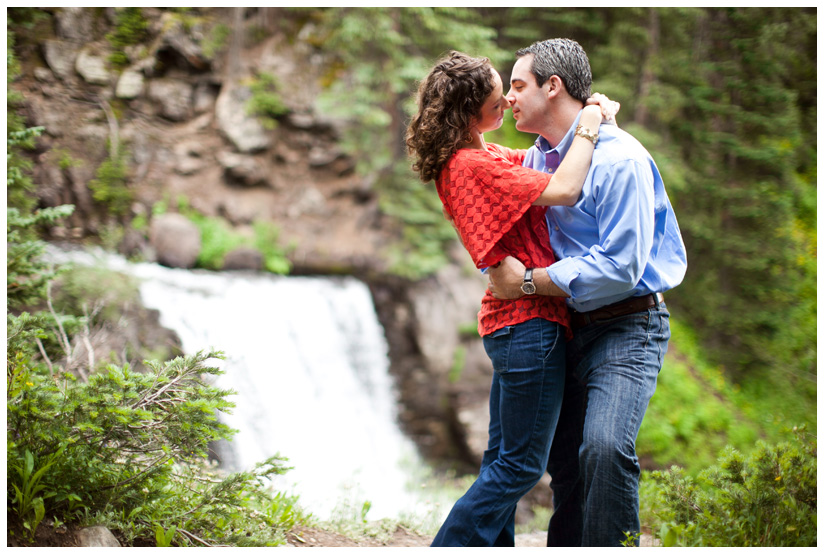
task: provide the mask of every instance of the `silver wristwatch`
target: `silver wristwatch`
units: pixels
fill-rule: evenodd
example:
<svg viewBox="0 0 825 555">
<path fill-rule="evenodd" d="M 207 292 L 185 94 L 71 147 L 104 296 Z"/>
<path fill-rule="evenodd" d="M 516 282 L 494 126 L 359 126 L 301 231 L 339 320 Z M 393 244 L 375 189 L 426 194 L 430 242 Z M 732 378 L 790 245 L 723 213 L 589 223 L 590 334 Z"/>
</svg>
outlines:
<svg viewBox="0 0 825 555">
<path fill-rule="evenodd" d="M 521 290 L 524 294 L 529 295 L 533 295 L 536 291 L 536 287 L 533 281 L 533 268 L 526 268 L 523 281 L 521 285 Z"/>
</svg>

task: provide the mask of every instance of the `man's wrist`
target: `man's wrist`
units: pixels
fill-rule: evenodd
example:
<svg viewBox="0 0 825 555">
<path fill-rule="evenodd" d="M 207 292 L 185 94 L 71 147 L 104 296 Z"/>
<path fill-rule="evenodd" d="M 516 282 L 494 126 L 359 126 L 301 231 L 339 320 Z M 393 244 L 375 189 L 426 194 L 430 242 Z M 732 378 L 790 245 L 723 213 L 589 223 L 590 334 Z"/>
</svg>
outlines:
<svg viewBox="0 0 825 555">
<path fill-rule="evenodd" d="M 546 268 L 536 268 L 533 273 L 533 281 L 536 287 L 536 295 L 552 296 L 569 297 L 568 294 L 554 283 L 547 272 Z"/>
</svg>

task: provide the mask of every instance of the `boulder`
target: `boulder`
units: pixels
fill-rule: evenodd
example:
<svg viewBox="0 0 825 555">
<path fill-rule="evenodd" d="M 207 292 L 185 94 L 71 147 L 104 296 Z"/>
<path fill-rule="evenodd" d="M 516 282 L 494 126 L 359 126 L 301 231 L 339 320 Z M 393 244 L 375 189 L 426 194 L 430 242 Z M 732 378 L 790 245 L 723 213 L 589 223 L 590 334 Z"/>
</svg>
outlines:
<svg viewBox="0 0 825 555">
<path fill-rule="evenodd" d="M 192 113 L 192 104 L 193 90 L 191 84 L 175 79 L 157 79 L 151 81 L 149 85 L 149 98 L 158 104 L 160 108 L 160 114 L 164 117 L 173 121 L 184 121 L 190 118 Z"/>
<path fill-rule="evenodd" d="M 272 140 L 266 130 L 254 115 L 250 115 L 247 111 L 247 103 L 251 97 L 250 88 L 237 85 L 226 85 L 221 91 L 216 101 L 215 111 L 217 124 L 220 131 L 240 152 L 248 153 L 262 150 L 268 148 Z"/>
<path fill-rule="evenodd" d="M 71 166 L 66 170 L 69 177 L 72 196 L 72 204 L 76 206 L 75 213 L 79 215 L 87 216 L 91 214 L 93 210 L 93 199 L 88 184 L 94 177 L 94 169 L 85 165 L 83 166 Z"/>
<path fill-rule="evenodd" d="M 143 72 L 130 68 L 123 72 L 118 80 L 115 93 L 118 98 L 125 99 L 132 99 L 138 97 L 143 90 L 144 82 Z"/>
<path fill-rule="evenodd" d="M 77 57 L 77 48 L 71 44 L 63 41 L 51 40 L 47 40 L 43 42 L 43 55 L 49 68 L 64 82 L 71 81 L 74 77 L 74 73 L 75 61 Z"/>
<path fill-rule="evenodd" d="M 108 84 L 112 78 L 106 67 L 106 62 L 104 58 L 94 53 L 89 48 L 85 48 L 79 52 L 75 61 L 75 69 L 83 78 L 87 82 L 93 84 Z"/>
<path fill-rule="evenodd" d="M 223 270 L 250 270 L 259 271 L 263 269 L 263 256 L 257 249 L 249 247 L 238 247 L 225 255 L 223 266 Z"/>
<path fill-rule="evenodd" d="M 199 43 L 192 36 L 192 32 L 186 29 L 183 23 L 175 14 L 165 13 L 161 19 L 164 31 L 160 50 L 169 49 L 175 52 L 178 59 L 186 62 L 190 68 L 199 71 L 203 71 L 210 66 Z"/>
<path fill-rule="evenodd" d="M 35 67 L 34 70 L 34 75 L 36 79 L 40 82 L 45 83 L 50 83 L 54 82 L 54 74 L 49 68 L 43 67 Z"/>
<path fill-rule="evenodd" d="M 181 214 L 173 213 L 167 213 L 153 218 L 150 226 L 149 241 L 156 253 L 158 263 L 175 268 L 190 268 L 194 266 L 201 248 L 201 235 L 197 226 Z"/>
<path fill-rule="evenodd" d="M 204 145 L 196 139 L 182 141 L 176 144 L 174 149 L 175 159 L 175 170 L 178 174 L 185 175 L 191 175 L 199 172 L 207 168 L 209 164 L 204 157 Z"/>
<path fill-rule="evenodd" d="M 415 329 L 417 340 L 423 356 L 432 370 L 437 373 L 447 374 L 452 366 L 456 350 L 461 342 L 460 331 L 461 327 L 475 322 L 486 285 L 486 279 L 479 271 L 470 277 L 463 275 L 460 267 L 450 265 L 444 267 L 433 277 L 413 285 L 410 292 L 416 322 Z"/>
<path fill-rule="evenodd" d="M 56 29 L 58 36 L 67 40 L 80 44 L 87 42 L 93 34 L 93 25 L 94 11 L 87 8 L 73 7 L 65 7 L 58 10 L 55 15 L 56 23 Z"/>
<path fill-rule="evenodd" d="M 249 187 L 262 186 L 267 185 L 268 179 L 267 172 L 255 158 L 250 156 L 229 152 L 220 152 L 217 158 L 224 170 L 224 174 L 227 182 L 231 185 L 236 185 Z"/>
<path fill-rule="evenodd" d="M 84 528 L 77 532 L 78 547 L 122 547 L 115 537 L 106 527 L 100 526 L 92 526 L 94 527 Z"/>
</svg>

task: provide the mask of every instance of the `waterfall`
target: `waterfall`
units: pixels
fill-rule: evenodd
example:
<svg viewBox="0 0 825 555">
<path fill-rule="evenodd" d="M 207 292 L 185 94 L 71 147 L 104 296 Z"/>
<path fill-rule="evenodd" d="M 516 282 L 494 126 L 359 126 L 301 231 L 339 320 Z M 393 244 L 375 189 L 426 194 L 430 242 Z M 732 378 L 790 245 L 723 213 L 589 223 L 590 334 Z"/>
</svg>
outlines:
<svg viewBox="0 0 825 555">
<path fill-rule="evenodd" d="M 129 263 L 117 256 L 52 250 L 49 255 L 59 261 L 69 256 L 75 263 L 98 264 L 138 277 L 143 305 L 159 311 L 161 324 L 177 332 L 187 355 L 211 347 L 225 352 L 226 360 L 216 361 L 224 372 L 215 385 L 238 392 L 230 398 L 236 405 L 231 414 L 222 415 L 229 426 L 239 431 L 231 442 L 231 470 L 246 469 L 279 452 L 293 469 L 274 480 L 278 490 L 299 495 L 301 505 L 321 519 L 328 519 L 339 506 L 361 506 L 366 500 L 372 505 L 367 517 L 374 519 L 433 511 L 429 503 L 420 501 L 410 482 L 423 465 L 412 442 L 401 432 L 396 422 L 395 393 L 389 372 L 388 347 L 367 286 L 354 278 L 286 277 L 263 274 L 172 269 L 149 263 Z"/>
</svg>

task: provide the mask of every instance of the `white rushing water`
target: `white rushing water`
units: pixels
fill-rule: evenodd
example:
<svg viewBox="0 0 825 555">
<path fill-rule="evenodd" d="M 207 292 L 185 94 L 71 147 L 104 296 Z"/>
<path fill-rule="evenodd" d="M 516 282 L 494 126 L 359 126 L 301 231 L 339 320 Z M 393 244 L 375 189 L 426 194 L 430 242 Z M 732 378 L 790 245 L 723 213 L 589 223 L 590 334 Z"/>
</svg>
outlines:
<svg viewBox="0 0 825 555">
<path fill-rule="evenodd" d="M 119 256 L 51 251 L 51 256 L 59 261 L 68 257 L 81 264 L 101 263 L 139 278 L 142 303 L 159 311 L 161 324 L 177 332 L 187 355 L 213 347 L 226 353 L 226 361 L 216 361 L 225 373 L 218 378 L 217 386 L 236 391 L 236 408 L 223 420 L 238 431 L 231 444 L 235 467 L 247 469 L 277 453 L 287 457 L 293 469 L 274 483 L 280 490 L 300 495 L 301 505 L 324 520 L 343 507 L 360 508 L 366 500 L 372 505 L 367 518 L 374 519 L 432 511 L 432 505 L 420 499 L 409 482 L 422 466 L 412 443 L 396 424 L 395 395 L 388 371 L 388 348 L 367 286 L 354 278 L 282 277 L 264 274 L 207 272 L 172 269 L 149 263 L 130 264 Z"/>
</svg>

